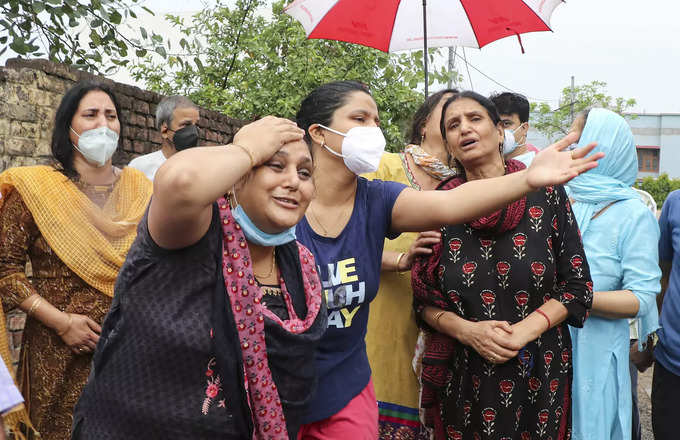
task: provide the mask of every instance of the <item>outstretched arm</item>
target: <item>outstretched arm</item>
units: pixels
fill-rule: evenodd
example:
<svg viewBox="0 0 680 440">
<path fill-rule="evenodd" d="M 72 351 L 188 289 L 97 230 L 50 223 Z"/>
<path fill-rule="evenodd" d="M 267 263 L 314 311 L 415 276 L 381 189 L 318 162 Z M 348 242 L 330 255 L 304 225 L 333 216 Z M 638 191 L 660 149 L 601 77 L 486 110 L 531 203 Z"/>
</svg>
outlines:
<svg viewBox="0 0 680 440">
<path fill-rule="evenodd" d="M 262 164 L 286 143 L 302 139 L 304 133 L 290 120 L 269 116 L 245 126 L 236 134 L 233 145 L 225 147 L 209 147 L 188 149 L 175 154 L 159 169 L 154 181 L 154 192 L 149 210 L 148 222 L 150 235 L 158 245 L 167 249 L 179 249 L 197 242 L 208 230 L 211 219 L 211 206 L 213 202 L 224 195 L 245 175 L 255 166 Z"/>
<path fill-rule="evenodd" d="M 403 191 L 396 200 L 392 213 L 392 232 L 422 231 L 436 229 L 443 225 L 465 223 L 501 208 L 528 193 L 542 187 L 566 182 L 580 174 L 597 166 L 597 160 L 603 157 L 602 153 L 586 156 L 595 147 L 594 143 L 574 151 L 562 151 L 577 139 L 577 134 L 572 133 L 539 153 L 529 169 L 500 177 L 471 181 L 449 191 L 418 191 L 408 188 Z"/>
</svg>

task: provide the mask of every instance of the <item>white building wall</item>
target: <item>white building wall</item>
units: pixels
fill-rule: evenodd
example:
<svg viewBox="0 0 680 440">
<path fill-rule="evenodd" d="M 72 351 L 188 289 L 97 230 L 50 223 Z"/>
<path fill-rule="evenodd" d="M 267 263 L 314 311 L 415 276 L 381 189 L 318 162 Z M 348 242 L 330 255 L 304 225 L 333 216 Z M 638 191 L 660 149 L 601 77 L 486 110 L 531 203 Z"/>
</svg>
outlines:
<svg viewBox="0 0 680 440">
<path fill-rule="evenodd" d="M 662 173 L 666 173 L 672 178 L 680 178 L 680 114 L 660 113 L 662 114 L 645 114 L 629 115 L 627 119 L 634 134 L 636 145 L 645 146 L 660 146 L 660 154 L 659 173 L 640 172 L 638 178 L 650 176 L 655 177 Z M 551 140 L 535 130 L 531 128 L 528 134 L 528 142 L 539 148 L 543 148 L 551 144 Z"/>
</svg>

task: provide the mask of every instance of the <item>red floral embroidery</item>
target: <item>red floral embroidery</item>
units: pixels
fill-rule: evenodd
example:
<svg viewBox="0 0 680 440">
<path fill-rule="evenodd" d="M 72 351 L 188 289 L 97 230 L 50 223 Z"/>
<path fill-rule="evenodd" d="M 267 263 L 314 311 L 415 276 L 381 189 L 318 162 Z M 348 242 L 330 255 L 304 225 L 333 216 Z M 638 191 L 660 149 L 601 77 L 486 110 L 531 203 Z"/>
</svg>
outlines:
<svg viewBox="0 0 680 440">
<path fill-rule="evenodd" d="M 525 247 L 527 240 L 526 234 L 522 233 L 518 233 L 513 236 L 512 240 L 514 245 L 513 251 L 515 257 L 521 260 L 526 254 Z"/>
<path fill-rule="evenodd" d="M 494 316 L 495 308 L 495 304 L 496 296 L 494 292 L 489 290 L 483 290 L 480 295 L 481 295 L 485 315 L 490 319 Z"/>
<path fill-rule="evenodd" d="M 578 255 L 574 255 L 570 260 L 571 265 L 572 269 L 576 274 L 577 277 L 580 278 L 583 276 L 582 273 L 582 269 L 583 259 Z"/>
<path fill-rule="evenodd" d="M 528 211 L 530 217 L 531 229 L 537 232 L 541 229 L 541 222 L 544 212 L 543 208 L 536 206 L 532 206 Z"/>
<path fill-rule="evenodd" d="M 494 240 L 486 239 L 480 239 L 480 245 L 481 255 L 485 260 L 489 260 L 492 256 L 493 251 L 492 247 L 495 242 Z"/>
<path fill-rule="evenodd" d="M 455 264 L 460 258 L 460 252 L 462 245 L 462 240 L 458 238 L 454 238 L 450 240 L 449 241 L 449 254 L 451 259 Z"/>
<path fill-rule="evenodd" d="M 477 262 L 467 262 L 462 266 L 462 270 L 464 275 L 464 284 L 469 288 L 474 282 L 473 277 L 474 279 L 474 273 L 477 267 Z"/>
<path fill-rule="evenodd" d="M 202 414 L 207 415 L 209 411 L 210 406 L 221 390 L 221 379 L 219 375 L 215 375 L 213 369 L 216 363 L 214 356 L 209 361 L 207 366 L 205 375 L 208 377 L 207 382 L 204 401 L 202 407 Z M 223 407 L 223 405 L 219 405 Z"/>
<path fill-rule="evenodd" d="M 511 265 L 505 261 L 499 261 L 496 265 L 496 270 L 498 277 L 499 284 L 503 289 L 507 289 L 508 285 L 508 275 L 511 269 Z"/>
<path fill-rule="evenodd" d="M 510 406 L 511 402 L 512 392 L 514 390 L 515 384 L 512 380 L 505 379 L 500 381 L 499 386 L 501 394 L 500 396 L 501 402 L 506 408 Z"/>
<path fill-rule="evenodd" d="M 494 423 L 497 413 L 495 409 L 491 408 L 487 408 L 482 411 L 483 424 L 484 426 L 483 432 L 488 436 L 491 436 L 494 431 Z"/>
</svg>

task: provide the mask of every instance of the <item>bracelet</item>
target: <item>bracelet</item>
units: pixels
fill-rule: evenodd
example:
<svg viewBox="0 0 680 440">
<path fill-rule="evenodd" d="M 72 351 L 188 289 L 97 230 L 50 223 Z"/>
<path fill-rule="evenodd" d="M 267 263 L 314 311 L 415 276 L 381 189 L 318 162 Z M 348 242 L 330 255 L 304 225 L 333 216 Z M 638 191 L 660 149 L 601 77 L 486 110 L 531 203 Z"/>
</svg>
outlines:
<svg viewBox="0 0 680 440">
<path fill-rule="evenodd" d="M 404 252 L 400 252 L 396 260 L 396 270 L 397 272 L 401 272 L 399 268 L 399 265 L 401 260 L 405 255 L 405 253 Z"/>
<path fill-rule="evenodd" d="M 547 314 L 541 310 L 540 309 L 536 309 L 535 311 L 543 316 L 546 320 L 548 324 L 548 329 L 546 330 L 549 330 L 552 326 L 551 322 Z"/>
<path fill-rule="evenodd" d="M 442 310 L 436 313 L 434 318 L 435 324 L 434 328 L 438 331 L 439 331 L 439 321 L 442 315 L 447 311 L 444 310 Z"/>
<path fill-rule="evenodd" d="M 256 161 L 251 151 L 247 148 L 239 144 L 235 144 L 234 143 L 230 144 L 232 145 L 239 148 L 245 152 L 248 156 L 251 162 L 250 168 L 254 168 L 255 167 L 257 162 Z"/>
<path fill-rule="evenodd" d="M 37 310 L 41 304 L 43 300 L 43 298 L 39 296 L 36 300 L 35 299 L 31 305 L 31 306 L 27 312 L 27 316 L 32 316 Z"/>
<path fill-rule="evenodd" d="M 62 336 L 67 333 L 70 329 L 72 324 L 73 318 L 71 314 L 69 312 L 68 314 L 69 318 L 68 325 L 64 331 L 57 333 L 58 336 Z"/>
</svg>

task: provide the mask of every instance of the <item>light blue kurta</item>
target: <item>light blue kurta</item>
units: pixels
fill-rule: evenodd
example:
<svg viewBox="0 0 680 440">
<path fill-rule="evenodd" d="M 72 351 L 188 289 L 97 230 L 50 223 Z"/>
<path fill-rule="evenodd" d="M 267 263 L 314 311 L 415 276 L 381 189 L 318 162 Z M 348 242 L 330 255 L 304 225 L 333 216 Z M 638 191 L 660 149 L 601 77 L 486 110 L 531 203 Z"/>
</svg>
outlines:
<svg viewBox="0 0 680 440">
<path fill-rule="evenodd" d="M 582 329 L 570 327 L 573 347 L 573 381 L 572 392 L 573 412 L 573 440 L 630 439 L 632 406 L 629 370 L 629 328 L 628 319 L 606 319 L 591 315 Z M 658 245 L 659 229 L 655 217 L 639 199 L 630 199 L 617 202 L 591 222 L 583 237 L 584 247 L 594 285 L 594 291 L 631 290 L 639 300 L 639 336 L 642 341 L 646 340 L 647 335 L 658 328 L 658 315 L 655 299 L 660 290 L 660 271 L 658 265 Z M 608 204 L 604 202 L 595 212 Z"/>
</svg>

